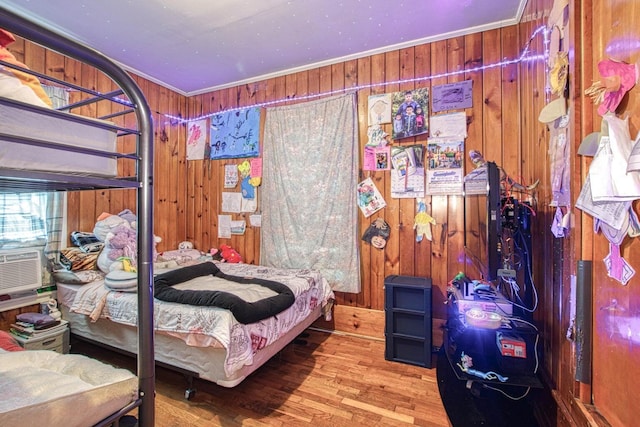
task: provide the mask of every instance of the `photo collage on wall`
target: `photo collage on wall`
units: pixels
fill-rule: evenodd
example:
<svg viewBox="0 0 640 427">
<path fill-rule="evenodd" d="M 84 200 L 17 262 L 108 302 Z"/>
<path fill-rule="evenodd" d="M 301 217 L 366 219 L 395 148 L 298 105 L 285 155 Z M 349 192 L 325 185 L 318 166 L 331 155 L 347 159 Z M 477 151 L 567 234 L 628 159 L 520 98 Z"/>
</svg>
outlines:
<svg viewBox="0 0 640 427">
<path fill-rule="evenodd" d="M 372 173 L 379 172 L 389 173 L 390 197 L 395 198 L 410 198 L 421 199 L 426 196 L 462 194 L 463 172 L 466 131 L 466 113 L 453 111 L 472 107 L 472 80 L 434 86 L 431 94 L 429 86 L 389 93 L 369 95 L 368 99 L 367 112 L 368 127 L 367 134 L 368 139 L 363 152 L 363 171 Z M 369 175 L 359 186 L 359 204 L 366 218 L 385 207 L 386 203 Z M 362 188 L 375 189 L 374 201 L 362 205 Z M 426 204 L 423 203 L 421 214 L 425 214 Z"/>
</svg>

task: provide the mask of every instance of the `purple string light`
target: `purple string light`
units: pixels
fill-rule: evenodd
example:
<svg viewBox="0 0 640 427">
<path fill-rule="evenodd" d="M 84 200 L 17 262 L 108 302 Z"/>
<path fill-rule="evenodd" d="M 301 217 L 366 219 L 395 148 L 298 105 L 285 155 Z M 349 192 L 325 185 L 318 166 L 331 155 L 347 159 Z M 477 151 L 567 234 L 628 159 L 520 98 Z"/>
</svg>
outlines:
<svg viewBox="0 0 640 427">
<path fill-rule="evenodd" d="M 484 65 L 466 69 L 426 76 L 400 80 L 356 86 L 315 94 L 310 94 L 292 98 L 287 98 L 264 102 L 241 107 L 235 107 L 193 118 L 187 119 L 181 117 L 164 114 L 174 124 L 197 121 L 209 118 L 223 113 L 239 111 L 245 110 L 249 108 L 264 107 L 268 107 L 287 102 L 294 101 L 304 101 L 343 93 L 356 92 L 360 90 L 371 89 L 382 86 L 420 82 L 430 80 L 455 76 L 466 73 L 472 73 L 525 62 L 544 60 L 546 73 L 548 76 L 549 38 L 549 29 L 545 26 L 541 26 L 534 31 L 524 47 L 521 53 L 517 58 L 509 60 L 505 59 L 497 63 Z M 541 55 L 528 56 L 531 43 L 536 36 L 542 32 L 544 39 L 544 53 Z M 548 83 L 544 91 L 551 91 Z"/>
</svg>

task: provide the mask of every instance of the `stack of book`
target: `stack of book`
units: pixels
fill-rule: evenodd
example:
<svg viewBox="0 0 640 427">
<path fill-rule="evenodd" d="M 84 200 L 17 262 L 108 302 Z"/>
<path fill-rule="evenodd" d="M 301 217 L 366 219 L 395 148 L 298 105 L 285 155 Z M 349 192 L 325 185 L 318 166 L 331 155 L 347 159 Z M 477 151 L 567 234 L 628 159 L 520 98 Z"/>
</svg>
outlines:
<svg viewBox="0 0 640 427">
<path fill-rule="evenodd" d="M 55 334 L 66 329 L 67 327 L 68 321 L 64 320 L 54 320 L 54 321 L 41 324 L 35 324 L 23 321 L 17 321 L 11 324 L 10 332 L 14 335 L 23 339 L 32 339 Z"/>
</svg>

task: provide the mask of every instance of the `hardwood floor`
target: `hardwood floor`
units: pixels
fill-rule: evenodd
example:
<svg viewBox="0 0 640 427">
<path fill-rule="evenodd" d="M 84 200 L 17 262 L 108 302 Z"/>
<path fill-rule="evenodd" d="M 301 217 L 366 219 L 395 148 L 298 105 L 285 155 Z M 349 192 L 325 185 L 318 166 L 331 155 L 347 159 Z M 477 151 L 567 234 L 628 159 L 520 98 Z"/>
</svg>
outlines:
<svg viewBox="0 0 640 427">
<path fill-rule="evenodd" d="M 402 426 L 447 427 L 449 423 L 439 395 L 435 370 L 384 360 L 384 341 L 310 330 L 300 343 L 292 343 L 235 388 L 225 388 L 206 381 L 195 380 L 196 395 L 189 401 L 184 398 L 186 381 L 182 374 L 161 367 L 156 368 L 156 427 L 181 426 L 369 426 Z M 85 354 L 135 371 L 135 359 L 72 339 L 72 352 Z"/>
</svg>

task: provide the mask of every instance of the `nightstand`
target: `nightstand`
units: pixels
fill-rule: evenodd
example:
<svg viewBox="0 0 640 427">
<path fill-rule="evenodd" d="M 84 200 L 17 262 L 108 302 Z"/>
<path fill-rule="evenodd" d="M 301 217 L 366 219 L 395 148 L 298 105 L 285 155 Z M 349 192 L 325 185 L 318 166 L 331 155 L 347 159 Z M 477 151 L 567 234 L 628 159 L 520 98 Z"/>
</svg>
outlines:
<svg viewBox="0 0 640 427">
<path fill-rule="evenodd" d="M 385 359 L 430 368 L 432 367 L 432 352 L 431 335 L 432 331 L 431 304 L 431 278 L 392 275 L 385 278 Z"/>
<path fill-rule="evenodd" d="M 62 320 L 60 325 L 51 328 L 51 331 L 46 331 L 38 332 L 37 335 L 27 338 L 13 335 L 14 337 L 19 344 L 26 350 L 52 350 L 64 354 L 69 353 L 69 343 L 70 333 L 67 321 Z"/>
</svg>

